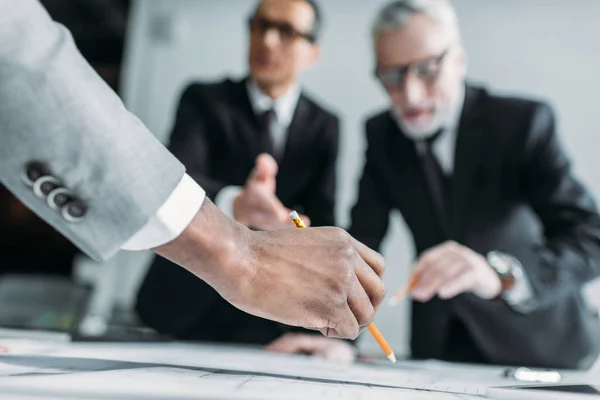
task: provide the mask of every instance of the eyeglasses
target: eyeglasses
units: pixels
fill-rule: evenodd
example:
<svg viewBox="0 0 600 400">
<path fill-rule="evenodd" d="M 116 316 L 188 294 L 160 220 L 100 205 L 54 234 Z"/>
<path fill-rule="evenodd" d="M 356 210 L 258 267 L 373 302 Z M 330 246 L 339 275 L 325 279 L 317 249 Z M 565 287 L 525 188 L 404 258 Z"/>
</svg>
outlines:
<svg viewBox="0 0 600 400">
<path fill-rule="evenodd" d="M 289 44 L 297 39 L 305 39 L 312 43 L 316 42 L 316 36 L 312 33 L 306 33 L 298 31 L 289 23 L 272 21 L 262 17 L 251 17 L 248 21 L 249 28 L 252 33 L 262 35 L 266 34 L 269 30 L 274 29 L 277 31 L 282 41 Z"/>
<path fill-rule="evenodd" d="M 375 71 L 375 75 L 382 83 L 385 87 L 403 88 L 406 76 L 411 73 L 416 77 L 427 83 L 432 82 L 437 77 L 442 65 L 443 60 L 447 55 L 450 50 L 446 50 L 438 56 L 433 57 L 401 67 L 383 68 L 378 66 Z"/>
</svg>

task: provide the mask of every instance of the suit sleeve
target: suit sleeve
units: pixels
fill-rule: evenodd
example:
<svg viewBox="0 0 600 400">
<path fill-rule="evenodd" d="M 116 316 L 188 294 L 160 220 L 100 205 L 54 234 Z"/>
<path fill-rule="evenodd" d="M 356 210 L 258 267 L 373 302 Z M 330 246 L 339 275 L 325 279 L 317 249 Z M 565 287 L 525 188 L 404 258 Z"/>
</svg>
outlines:
<svg viewBox="0 0 600 400">
<path fill-rule="evenodd" d="M 325 146 L 315 182 L 309 186 L 309 190 L 306 195 L 305 206 L 305 213 L 311 217 L 312 226 L 335 226 L 335 201 L 337 185 L 337 163 L 339 147 L 339 119 L 336 117 L 331 117 L 325 128 L 322 136 L 325 138 Z"/>
<path fill-rule="evenodd" d="M 0 181 L 28 207 L 91 257 L 99 260 L 108 258 L 118 251 L 121 245 L 144 226 L 171 194 L 184 175 L 184 168 L 147 129 L 137 118 L 125 109 L 120 99 L 86 62 L 78 51 L 68 30 L 53 21 L 37 0 L 19 0 L 17 6 L 13 0 L 0 0 L 0 130 L 3 136 L 0 151 Z M 59 182 L 57 186 L 69 191 L 77 202 L 78 222 L 71 221 L 73 215 L 53 209 L 46 193 L 36 195 L 24 177 L 34 164 L 46 168 L 46 176 Z"/>
<path fill-rule="evenodd" d="M 553 112 L 549 106 L 543 105 L 537 108 L 533 118 L 529 135 L 526 140 L 521 168 L 521 186 L 530 203 L 542 222 L 546 242 L 535 248 L 524 249 L 518 256 L 525 267 L 536 296 L 534 302 L 539 308 L 560 301 L 566 294 L 581 290 L 582 285 L 598 276 L 600 271 L 600 219 L 594 199 L 586 189 L 572 174 L 569 161 L 557 137 Z"/>
<path fill-rule="evenodd" d="M 212 178 L 211 174 L 213 158 L 218 150 L 218 139 L 212 135 L 209 125 L 210 115 L 209 102 L 202 86 L 196 85 L 191 85 L 183 92 L 177 109 L 176 116 L 170 139 L 169 149 L 185 166 L 188 174 L 201 185 L 211 199 L 215 198 L 221 189 L 225 187 L 226 183 Z"/>
<path fill-rule="evenodd" d="M 389 216 L 391 208 L 389 200 L 383 188 L 385 187 L 382 181 L 382 176 L 377 169 L 377 153 L 373 142 L 373 138 L 369 134 L 370 128 L 367 129 L 368 148 L 366 152 L 366 160 L 360 180 L 359 185 L 358 199 L 352 209 L 351 214 L 352 222 L 348 232 L 354 237 L 372 249 L 379 251 L 381 243 L 387 231 L 389 222 Z"/>
</svg>

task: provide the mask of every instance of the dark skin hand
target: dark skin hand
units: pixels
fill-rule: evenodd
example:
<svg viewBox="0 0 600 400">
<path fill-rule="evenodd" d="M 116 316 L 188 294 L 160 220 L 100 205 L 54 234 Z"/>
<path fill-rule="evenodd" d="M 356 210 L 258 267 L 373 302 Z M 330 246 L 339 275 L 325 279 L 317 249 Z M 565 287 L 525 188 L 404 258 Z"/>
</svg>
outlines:
<svg viewBox="0 0 600 400">
<path fill-rule="evenodd" d="M 182 266 L 217 290 L 222 297 L 238 308 L 250 314 L 289 325 L 318 330 L 326 336 L 353 339 L 371 322 L 385 294 L 384 286 L 381 278 L 384 271 L 384 261 L 382 256 L 356 240 L 342 229 L 331 227 L 281 230 L 275 231 L 253 231 L 225 215 L 207 198 L 192 222 L 180 236 L 171 242 L 154 249 L 156 253 Z"/>
</svg>

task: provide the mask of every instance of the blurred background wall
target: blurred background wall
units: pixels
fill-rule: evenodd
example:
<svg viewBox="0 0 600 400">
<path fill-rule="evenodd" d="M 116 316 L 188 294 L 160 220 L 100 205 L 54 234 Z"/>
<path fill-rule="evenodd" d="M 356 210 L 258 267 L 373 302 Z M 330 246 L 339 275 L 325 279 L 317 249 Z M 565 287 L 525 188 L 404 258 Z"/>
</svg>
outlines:
<svg viewBox="0 0 600 400">
<path fill-rule="evenodd" d="M 578 0 L 574 2 L 559 0 L 455 0 L 469 59 L 469 77 L 497 91 L 538 97 L 551 101 L 558 115 L 558 123 L 567 149 L 573 158 L 576 171 L 596 196 L 600 198 L 600 121 L 598 117 L 600 85 L 600 50 L 598 46 L 600 2 L 596 0 Z M 225 75 L 242 76 L 246 71 L 246 48 L 247 36 L 245 21 L 255 3 L 251 0 L 138 0 L 133 2 L 121 89 L 126 105 L 143 120 L 162 141 L 167 139 L 180 90 L 191 79 L 219 79 Z M 317 67 L 303 78 L 306 88 L 318 98 L 338 112 L 342 120 L 342 141 L 339 161 L 338 220 L 343 227 L 349 223 L 349 209 L 356 196 L 355 185 L 362 167 L 364 145 L 362 124 L 366 116 L 386 105 L 384 94 L 373 79 L 369 27 L 375 12 L 386 1 L 378 0 L 320 0 L 326 18 L 322 57 Z M 388 267 L 385 281 L 390 292 L 403 285 L 414 254 L 412 243 L 401 216 L 395 215 L 384 250 Z M 406 304 L 394 309 L 382 308 L 376 320 L 399 354 L 407 352 L 408 308 Z M 128 278 L 118 280 L 123 288 L 117 290 L 119 301 L 127 303 L 150 254 L 122 254 L 118 274 Z M 367 351 L 377 351 L 377 347 L 367 334 L 360 345 Z M 593 290 L 600 303 L 600 289 Z"/>
</svg>

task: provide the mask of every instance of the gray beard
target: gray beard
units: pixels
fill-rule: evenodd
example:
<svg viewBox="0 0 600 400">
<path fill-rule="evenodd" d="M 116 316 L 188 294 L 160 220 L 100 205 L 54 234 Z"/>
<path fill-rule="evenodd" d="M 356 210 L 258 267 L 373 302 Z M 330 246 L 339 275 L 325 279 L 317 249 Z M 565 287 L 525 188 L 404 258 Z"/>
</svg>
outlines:
<svg viewBox="0 0 600 400">
<path fill-rule="evenodd" d="M 449 110 L 440 111 L 436 111 L 433 121 L 427 127 L 417 128 L 406 123 L 399 112 L 392 105 L 392 115 L 404 135 L 413 140 L 424 140 L 431 137 L 449 124 L 450 114 Z"/>
</svg>

